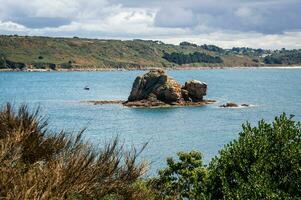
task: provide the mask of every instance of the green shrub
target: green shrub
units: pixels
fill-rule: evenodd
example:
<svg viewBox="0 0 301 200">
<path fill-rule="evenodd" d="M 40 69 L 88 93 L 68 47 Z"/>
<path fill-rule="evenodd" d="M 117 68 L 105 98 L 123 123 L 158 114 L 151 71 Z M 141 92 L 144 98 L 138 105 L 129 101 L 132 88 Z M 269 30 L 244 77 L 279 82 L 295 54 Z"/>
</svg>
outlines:
<svg viewBox="0 0 301 200">
<path fill-rule="evenodd" d="M 243 126 L 243 130 L 240 134 L 239 139 L 234 141 L 229 144 L 221 151 L 219 156 L 212 160 L 209 167 L 210 174 L 209 179 L 208 188 L 213 199 L 297 199 L 301 198 L 301 124 L 292 120 L 292 117 L 288 117 L 284 114 L 279 117 L 276 117 L 274 122 L 270 124 L 262 120 L 258 123 L 258 127 L 253 127 L 248 123 Z"/>
<path fill-rule="evenodd" d="M 178 153 L 179 161 L 169 158 L 167 160 L 168 167 L 159 171 L 159 177 L 154 179 L 150 181 L 150 185 L 153 187 L 157 194 L 158 198 L 163 199 L 181 199 L 185 198 L 192 199 L 204 199 L 205 197 L 204 191 L 205 187 L 204 183 L 206 178 L 207 172 L 205 168 L 202 163 L 202 156 L 200 152 L 192 151 L 193 152 L 186 153 L 182 152 Z"/>
<path fill-rule="evenodd" d="M 301 123 L 294 121 L 283 113 L 280 117 L 276 117 L 274 122 L 270 124 L 261 119 L 257 127 L 252 127 L 249 123 L 243 124 L 243 129 L 238 138 L 224 147 L 214 159 L 210 162 L 209 167 L 205 168 L 202 164 L 200 153 L 195 152 L 178 154 L 180 162 L 176 162 L 172 159 L 168 159 L 168 167 L 160 171 L 158 176 L 152 181 L 152 185 L 160 199 L 228 199 L 238 200 L 243 199 L 301 199 Z"/>
</svg>

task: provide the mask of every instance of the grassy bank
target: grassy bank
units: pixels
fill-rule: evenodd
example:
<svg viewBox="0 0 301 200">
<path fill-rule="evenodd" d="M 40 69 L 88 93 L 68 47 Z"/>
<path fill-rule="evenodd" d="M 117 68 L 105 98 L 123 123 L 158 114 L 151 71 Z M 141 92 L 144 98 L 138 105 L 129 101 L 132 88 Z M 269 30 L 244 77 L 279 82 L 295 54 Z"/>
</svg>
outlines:
<svg viewBox="0 0 301 200">
<path fill-rule="evenodd" d="M 14 68 L 41 69 L 76 69 L 80 70 L 91 69 L 142 69 L 158 67 L 163 68 L 192 67 L 212 67 L 235 66 L 260 66 L 261 64 L 254 60 L 249 56 L 222 53 L 218 52 L 210 51 L 201 46 L 189 45 L 175 45 L 167 44 L 157 41 L 133 40 L 124 41 L 118 40 L 106 40 L 79 38 L 62 38 L 40 37 L 18 36 L 0 36 L 0 68 Z M 201 58 L 214 57 L 221 59 L 221 62 L 211 63 L 205 59 L 203 63 L 200 59 L 193 61 L 195 54 L 201 55 Z M 169 60 L 163 58 L 165 54 L 176 54 Z M 184 62 L 190 62 L 187 64 L 178 64 Z M 191 55 L 187 61 L 187 55 Z"/>
</svg>

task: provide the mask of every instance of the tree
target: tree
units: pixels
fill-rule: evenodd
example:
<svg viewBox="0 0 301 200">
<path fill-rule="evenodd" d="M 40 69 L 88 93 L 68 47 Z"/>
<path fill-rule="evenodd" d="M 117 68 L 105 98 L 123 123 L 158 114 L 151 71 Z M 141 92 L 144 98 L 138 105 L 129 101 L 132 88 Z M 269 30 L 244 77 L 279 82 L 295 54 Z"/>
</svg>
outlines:
<svg viewBox="0 0 301 200">
<path fill-rule="evenodd" d="M 209 168 L 208 194 L 213 199 L 301 199 L 301 124 L 292 120 L 292 117 L 287 117 L 284 113 L 280 117 L 276 117 L 274 122 L 270 124 L 262 120 L 258 123 L 258 127 L 253 127 L 248 123 L 243 126 L 243 130 L 240 134 L 239 139 L 234 141 L 227 145 L 220 151 L 220 155 L 211 161 Z"/>
<path fill-rule="evenodd" d="M 151 180 L 151 184 L 155 189 L 158 193 L 158 198 L 167 199 L 205 199 L 205 186 L 204 184 L 207 172 L 202 162 L 202 157 L 201 152 L 193 151 L 188 153 L 180 152 L 177 154 L 179 158 L 178 162 L 171 158 L 167 158 L 167 163 L 168 167 L 159 171 L 159 177 Z"/>
<path fill-rule="evenodd" d="M 199 46 L 206 50 L 216 52 L 221 53 L 225 52 L 223 51 L 225 50 L 215 45 L 208 45 L 206 44 Z"/>
<path fill-rule="evenodd" d="M 273 123 L 269 124 L 263 120 L 259 121 L 258 126 L 253 128 L 249 123 L 244 124 L 238 139 L 231 142 L 224 147 L 215 158 L 211 160 L 208 167 L 202 166 L 201 154 L 197 152 L 183 153 L 179 153 L 179 163 L 169 158 L 167 162 L 169 167 L 160 171 L 158 177 L 154 179 L 155 189 L 160 199 L 207 199 L 211 200 L 228 199 L 234 200 L 247 199 L 251 200 L 264 199 L 301 199 L 301 123 L 293 121 L 292 116 L 288 117 L 283 113 L 280 117 L 276 117 Z"/>
<path fill-rule="evenodd" d="M 164 52 L 163 58 L 170 62 L 176 63 L 180 65 L 184 64 L 195 63 L 222 63 L 223 61 L 220 57 L 216 56 L 213 56 L 198 52 L 190 53 L 188 54 L 173 52 L 171 54 Z"/>
<path fill-rule="evenodd" d="M 184 41 L 185 42 L 181 42 L 180 45 L 181 46 L 188 46 L 189 48 L 189 46 L 193 47 L 197 47 L 197 45 L 196 44 Z"/>
<path fill-rule="evenodd" d="M 300 64 L 301 62 L 301 50 L 287 50 L 283 49 L 280 51 L 276 51 L 269 55 L 264 58 L 264 62 L 267 64 Z"/>
<path fill-rule="evenodd" d="M 0 51 L 0 68 L 6 68 L 6 58 L 5 53 L 4 53 Z"/>
</svg>

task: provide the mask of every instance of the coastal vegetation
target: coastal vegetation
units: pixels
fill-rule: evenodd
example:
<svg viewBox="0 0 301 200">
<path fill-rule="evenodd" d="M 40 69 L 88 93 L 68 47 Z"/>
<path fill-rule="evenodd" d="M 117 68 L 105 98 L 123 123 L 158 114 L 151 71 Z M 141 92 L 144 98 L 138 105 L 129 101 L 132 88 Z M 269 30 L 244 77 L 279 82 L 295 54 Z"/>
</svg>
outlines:
<svg viewBox="0 0 301 200">
<path fill-rule="evenodd" d="M 17 111 L 9 103 L 0 110 L 0 199 L 70 199 L 74 200 L 89 199 L 119 200 L 128 199 L 142 199 L 146 200 L 165 199 L 250 199 L 301 199 L 301 123 L 293 120 L 293 116 L 282 114 L 271 123 L 261 120 L 255 128 L 248 123 L 244 124 L 238 138 L 222 148 L 217 156 L 206 165 L 202 162 L 202 155 L 199 151 L 180 152 L 177 159 L 168 158 L 166 168 L 159 170 L 159 175 L 149 178 L 143 177 L 146 171 L 146 163 L 136 161 L 140 151 L 134 149 L 128 152 L 115 140 L 100 149 L 93 147 L 82 139 L 83 130 L 74 136 L 63 131 L 58 133 L 49 131 L 47 121 L 36 111 L 31 111 L 28 107 L 23 105 Z"/>
<path fill-rule="evenodd" d="M 169 61 L 170 62 L 176 63 L 180 65 L 184 64 L 197 63 L 221 63 L 223 62 L 221 58 L 217 56 L 212 56 L 204 53 L 196 52 L 187 54 L 181 53 L 172 52 L 171 54 L 167 53 L 164 53 L 163 58 Z"/>
<path fill-rule="evenodd" d="M 274 122 L 270 124 L 263 120 L 259 121 L 257 127 L 253 127 L 248 123 L 244 124 L 238 139 L 231 142 L 224 147 L 215 158 L 211 160 L 208 166 L 204 165 L 202 161 L 202 153 L 194 151 L 188 153 L 182 152 L 178 153 L 178 159 L 167 158 L 167 167 L 159 171 L 159 176 L 151 180 L 152 185 L 160 198 L 165 199 L 252 199 L 301 199 L 301 173 L 300 169 L 301 165 L 301 123 L 292 120 L 292 116 L 288 117 L 284 114 L 275 118 Z"/>
<path fill-rule="evenodd" d="M 231 49 L 224 49 L 214 45 L 199 45 L 188 42 L 183 42 L 178 45 L 166 44 L 160 41 L 144 40 L 110 40 L 79 38 L 60 38 L 29 36 L 6 35 L 0 36 L 0 69 L 4 70 L 17 69 L 21 70 L 32 69 L 66 70 L 113 69 L 136 69 L 159 68 L 211 67 L 220 67 L 265 66 L 281 64 L 301 64 L 300 57 L 300 50 L 272 50 L 254 49 L 243 47 L 235 47 Z M 265 56 L 271 56 L 277 60 L 271 59 Z M 281 62 L 277 61 L 279 55 Z"/>
<path fill-rule="evenodd" d="M 269 55 L 264 58 L 264 62 L 267 64 L 281 64 L 288 65 L 297 64 L 301 63 L 301 50 L 288 50 L 282 49 L 281 51 L 275 52 Z"/>
<path fill-rule="evenodd" d="M 202 47 L 202 48 L 206 50 L 220 53 L 224 53 L 226 51 L 224 49 L 219 47 L 215 45 L 209 45 L 205 44 L 200 46 Z"/>
<path fill-rule="evenodd" d="M 10 104 L 6 104 L 0 111 L 0 199 L 14 200 L 63 199 L 107 199 L 113 197 L 117 199 L 143 199 L 140 197 L 145 196 L 143 189 L 136 190 L 136 184 L 145 172 L 147 165 L 142 162 L 137 162 L 137 157 L 140 151 L 134 149 L 130 151 L 126 151 L 117 139 L 98 149 L 85 142 L 82 137 L 83 131 L 81 131 L 73 137 L 68 133 L 63 131 L 57 132 L 51 132 L 48 128 L 48 124 L 46 119 L 40 115 L 38 110 L 34 111 L 30 111 L 28 107 L 24 105 L 20 107 L 16 112 Z"/>
</svg>

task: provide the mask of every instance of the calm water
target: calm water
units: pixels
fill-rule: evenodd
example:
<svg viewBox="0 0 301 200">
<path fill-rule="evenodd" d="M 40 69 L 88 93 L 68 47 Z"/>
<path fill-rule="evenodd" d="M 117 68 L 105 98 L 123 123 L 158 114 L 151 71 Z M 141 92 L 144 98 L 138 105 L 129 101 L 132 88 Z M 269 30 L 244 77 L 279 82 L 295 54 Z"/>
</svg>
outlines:
<svg viewBox="0 0 301 200">
<path fill-rule="evenodd" d="M 238 137 L 242 122 L 248 121 L 254 124 L 261 118 L 271 121 L 275 116 L 284 112 L 295 115 L 295 119 L 301 120 L 301 69 L 233 69 L 228 70 L 171 71 L 167 73 L 182 83 L 189 79 L 195 79 L 207 82 L 209 88 L 207 98 L 217 100 L 217 104 L 201 107 L 167 108 L 153 109 L 135 109 L 125 108 L 119 105 L 93 105 L 80 102 L 87 100 L 101 100 L 126 99 L 130 91 L 134 78 L 144 72 L 140 71 L 118 72 L 104 72 L 28 73 L 24 72 L 12 73 L 0 73 L 0 104 L 10 101 L 17 105 L 21 103 L 27 103 L 33 108 L 41 105 L 43 113 L 49 117 L 52 128 L 64 128 L 71 131 L 75 131 L 88 126 L 85 138 L 96 144 L 101 144 L 118 135 L 127 146 L 133 145 L 139 148 L 145 143 L 150 142 L 141 157 L 152 162 L 151 169 L 151 175 L 159 168 L 165 166 L 166 157 L 173 156 L 179 151 L 199 150 L 203 152 L 206 164 L 226 143 Z M 230 101 L 240 103 L 246 103 L 256 105 L 253 107 L 238 109 L 229 109 L 221 108 L 217 106 Z M 90 86 L 90 91 L 82 90 L 85 85 Z"/>
</svg>

